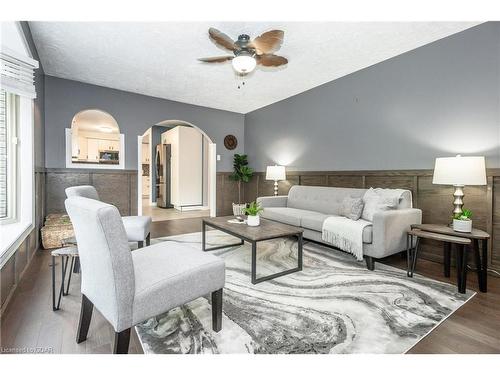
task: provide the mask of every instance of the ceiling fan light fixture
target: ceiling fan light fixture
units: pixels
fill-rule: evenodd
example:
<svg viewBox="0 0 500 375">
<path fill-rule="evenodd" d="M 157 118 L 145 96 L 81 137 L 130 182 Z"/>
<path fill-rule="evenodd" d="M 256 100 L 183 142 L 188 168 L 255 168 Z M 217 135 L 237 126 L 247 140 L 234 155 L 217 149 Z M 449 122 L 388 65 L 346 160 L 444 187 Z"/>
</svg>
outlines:
<svg viewBox="0 0 500 375">
<path fill-rule="evenodd" d="M 251 72 L 255 69 L 256 65 L 256 60 L 254 57 L 249 54 L 241 54 L 232 59 L 232 65 L 234 70 L 238 73 L 243 75 L 247 74 Z"/>
</svg>

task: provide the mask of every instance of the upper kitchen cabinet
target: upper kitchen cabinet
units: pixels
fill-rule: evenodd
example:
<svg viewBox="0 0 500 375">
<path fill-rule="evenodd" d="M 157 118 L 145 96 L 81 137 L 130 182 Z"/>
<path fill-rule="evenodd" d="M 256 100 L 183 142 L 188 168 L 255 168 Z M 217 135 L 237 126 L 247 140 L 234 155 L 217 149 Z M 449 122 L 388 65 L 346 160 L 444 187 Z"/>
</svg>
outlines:
<svg viewBox="0 0 500 375">
<path fill-rule="evenodd" d="M 77 113 L 72 120 L 70 129 L 66 129 L 66 168 L 91 168 L 124 169 L 124 135 L 120 133 L 119 125 L 112 115 L 104 111 L 96 109 L 87 109 Z"/>
</svg>

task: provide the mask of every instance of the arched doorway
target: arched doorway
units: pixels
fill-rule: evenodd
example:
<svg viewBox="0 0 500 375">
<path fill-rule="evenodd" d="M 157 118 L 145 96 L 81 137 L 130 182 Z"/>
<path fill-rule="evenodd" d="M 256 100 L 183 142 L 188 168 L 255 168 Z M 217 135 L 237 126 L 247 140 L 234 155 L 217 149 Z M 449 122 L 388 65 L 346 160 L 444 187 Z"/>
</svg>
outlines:
<svg viewBox="0 0 500 375">
<path fill-rule="evenodd" d="M 156 221 L 187 217 L 216 216 L 216 145 L 206 133 L 194 124 L 181 120 L 170 119 L 162 121 L 152 126 L 142 135 L 138 137 L 138 213 L 151 216 Z"/>
</svg>

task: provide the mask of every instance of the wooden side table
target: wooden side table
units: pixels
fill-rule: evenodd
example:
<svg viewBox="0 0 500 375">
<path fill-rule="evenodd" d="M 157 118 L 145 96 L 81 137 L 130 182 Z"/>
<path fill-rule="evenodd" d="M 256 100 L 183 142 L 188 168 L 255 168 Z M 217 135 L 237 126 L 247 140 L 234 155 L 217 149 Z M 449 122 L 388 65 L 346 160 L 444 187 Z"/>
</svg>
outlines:
<svg viewBox="0 0 500 375">
<path fill-rule="evenodd" d="M 450 277 L 451 251 L 452 246 L 456 247 L 457 253 L 457 280 L 458 288 L 460 293 L 465 293 L 467 272 L 468 251 L 473 251 L 476 265 L 479 288 L 481 292 L 487 292 L 487 270 L 488 256 L 487 252 L 490 236 L 488 233 L 478 229 L 473 229 L 471 233 L 456 232 L 449 226 L 434 224 L 414 224 L 408 232 L 408 255 L 412 262 L 411 266 L 409 259 L 408 268 L 410 278 L 410 265 L 412 276 L 418 252 L 418 238 L 427 238 L 443 242 L 444 244 L 444 276 Z M 417 238 L 416 245 L 413 247 L 413 237 Z M 411 252 L 414 257 L 410 257 Z"/>
</svg>

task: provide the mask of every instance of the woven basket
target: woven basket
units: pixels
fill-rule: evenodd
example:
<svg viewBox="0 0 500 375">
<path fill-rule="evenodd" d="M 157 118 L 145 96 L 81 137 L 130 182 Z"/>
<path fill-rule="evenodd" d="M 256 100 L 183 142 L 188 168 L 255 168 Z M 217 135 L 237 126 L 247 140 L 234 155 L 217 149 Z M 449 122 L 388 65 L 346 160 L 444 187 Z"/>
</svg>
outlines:
<svg viewBox="0 0 500 375">
<path fill-rule="evenodd" d="M 71 223 L 69 219 L 68 215 L 62 214 L 51 214 L 46 217 L 44 226 L 41 230 L 42 244 L 45 249 L 50 249 L 59 248 L 64 246 L 63 241 L 65 239 L 74 236 L 74 231 Z"/>
</svg>

